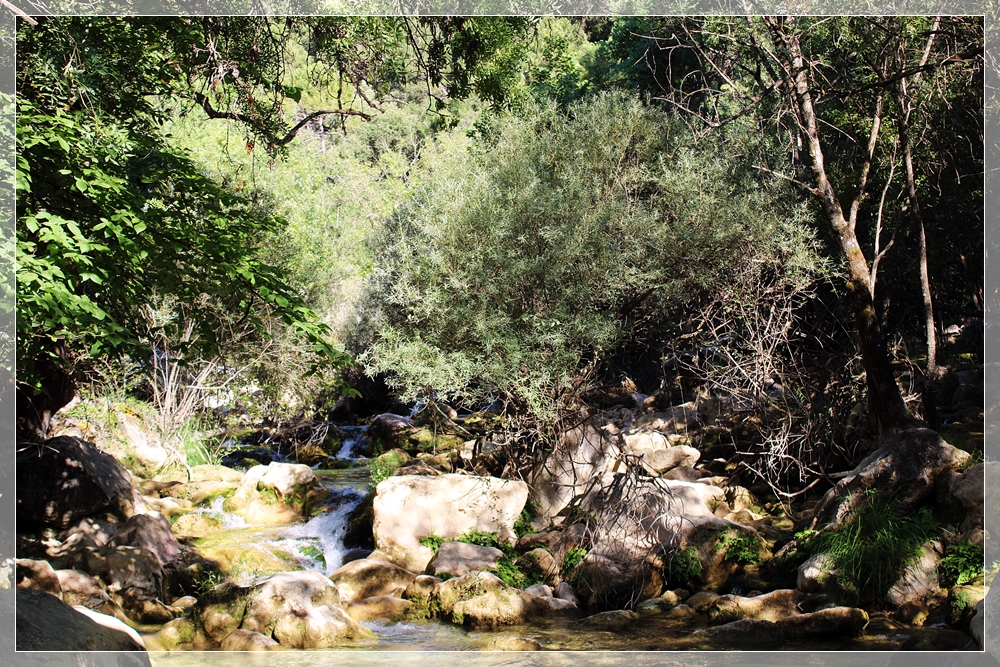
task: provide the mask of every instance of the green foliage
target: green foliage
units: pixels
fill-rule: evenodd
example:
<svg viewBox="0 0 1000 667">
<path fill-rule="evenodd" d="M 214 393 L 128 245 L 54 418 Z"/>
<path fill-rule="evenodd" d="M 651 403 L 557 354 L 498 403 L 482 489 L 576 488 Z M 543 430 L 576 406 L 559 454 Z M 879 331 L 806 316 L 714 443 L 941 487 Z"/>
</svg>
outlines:
<svg viewBox="0 0 1000 667">
<path fill-rule="evenodd" d="M 825 530 L 813 539 L 811 548 L 814 553 L 826 553 L 831 560 L 831 567 L 837 571 L 840 590 L 831 592 L 851 602 L 868 599 L 880 600 L 899 577 L 907 565 L 919 556 L 922 546 L 939 532 L 940 526 L 929 508 L 905 514 L 900 514 L 898 502 L 890 498 L 884 498 L 872 490 L 866 493 L 868 499 L 847 518 L 837 530 Z"/>
<path fill-rule="evenodd" d="M 498 560 L 497 565 L 497 576 L 507 585 L 519 589 L 537 582 L 534 578 L 529 578 L 517 565 L 514 559 L 505 555 Z"/>
<path fill-rule="evenodd" d="M 409 401 L 431 390 L 440 398 L 506 396 L 532 414 L 548 417 L 583 384 L 606 353 L 635 331 L 638 311 L 662 313 L 746 261 L 768 267 L 789 284 L 808 279 L 816 265 L 812 242 L 795 224 L 805 212 L 785 205 L 781 186 L 767 193 L 734 172 L 725 158 L 705 144 L 696 151 L 686 147 L 687 133 L 676 118 L 620 96 L 601 94 L 562 113 L 553 105 L 537 106 L 517 117 L 497 117 L 484 128 L 475 150 L 442 169 L 388 220 L 378 234 L 379 251 L 362 308 L 375 342 L 362 358 L 369 373 L 388 373 L 390 385 Z"/>
<path fill-rule="evenodd" d="M 671 554 L 665 561 L 665 573 L 668 581 L 681 585 L 685 585 L 694 581 L 701 575 L 703 568 L 701 561 L 694 547 L 688 547 Z"/>
<path fill-rule="evenodd" d="M 581 563 L 588 553 L 588 550 L 578 547 L 573 547 L 566 552 L 562 566 L 562 572 L 568 575 L 572 575 L 577 566 Z"/>
<path fill-rule="evenodd" d="M 393 475 L 396 470 L 400 467 L 401 463 L 397 454 L 393 453 L 383 455 L 379 456 L 370 462 L 369 467 L 369 473 L 370 479 L 369 484 L 369 488 L 373 489 L 382 481 Z"/>
<path fill-rule="evenodd" d="M 723 533 L 714 547 L 714 551 L 725 551 L 724 560 L 732 561 L 742 565 L 757 565 L 760 561 L 760 543 L 759 539 L 749 535 L 739 534 L 731 530 Z"/>
<path fill-rule="evenodd" d="M 958 543 L 950 546 L 947 553 L 941 560 L 939 566 L 940 577 L 942 586 L 949 587 L 968 584 L 984 574 L 984 550 L 982 546 L 968 543 Z"/>
<path fill-rule="evenodd" d="M 430 548 L 436 555 L 440 547 L 446 540 L 432 532 L 431 534 L 419 539 L 419 544 L 426 547 Z"/>
<path fill-rule="evenodd" d="M 514 525 L 514 534 L 519 538 L 523 536 L 534 532 L 531 526 L 531 521 L 537 513 L 539 508 L 537 502 L 529 499 L 520 514 Z"/>
<path fill-rule="evenodd" d="M 493 533 L 475 529 L 463 533 L 456 538 L 456 541 L 475 545 L 499 548 L 499 539 L 497 533 Z"/>
</svg>

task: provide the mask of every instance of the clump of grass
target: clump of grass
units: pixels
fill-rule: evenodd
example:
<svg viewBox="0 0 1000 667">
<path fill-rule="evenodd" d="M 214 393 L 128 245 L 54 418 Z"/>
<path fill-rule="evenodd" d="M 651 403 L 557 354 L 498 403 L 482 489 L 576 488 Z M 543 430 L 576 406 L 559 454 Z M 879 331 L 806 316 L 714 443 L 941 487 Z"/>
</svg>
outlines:
<svg viewBox="0 0 1000 667">
<path fill-rule="evenodd" d="M 812 553 L 826 553 L 831 560 L 832 568 L 838 572 L 839 591 L 830 591 L 845 602 L 856 603 L 860 600 L 881 600 L 907 567 L 920 553 L 921 547 L 939 532 L 940 526 L 928 507 L 914 513 L 902 513 L 898 502 L 891 498 L 883 498 L 874 490 L 868 490 L 869 500 L 854 511 L 839 528 L 820 533 L 812 540 Z"/>
</svg>

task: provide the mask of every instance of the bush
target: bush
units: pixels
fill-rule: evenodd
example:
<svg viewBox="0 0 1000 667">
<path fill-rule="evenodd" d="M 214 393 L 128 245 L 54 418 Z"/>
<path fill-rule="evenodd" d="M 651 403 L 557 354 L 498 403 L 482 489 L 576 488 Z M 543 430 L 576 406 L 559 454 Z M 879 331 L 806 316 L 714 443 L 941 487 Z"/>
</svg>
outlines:
<svg viewBox="0 0 1000 667">
<path fill-rule="evenodd" d="M 738 534 L 733 531 L 724 532 L 714 547 L 715 551 L 725 551 L 724 560 L 735 562 L 742 565 L 757 565 L 760 561 L 760 540 L 751 536 Z"/>
<path fill-rule="evenodd" d="M 447 540 L 433 533 L 419 539 L 419 544 L 426 547 L 430 548 L 435 555 L 439 552 L 440 546 Z"/>
<path fill-rule="evenodd" d="M 369 463 L 369 475 L 370 477 L 369 486 L 372 490 L 382 481 L 393 475 L 402 463 L 396 453 L 390 453 L 388 454 L 379 456 Z"/>
<path fill-rule="evenodd" d="M 669 582 L 680 585 L 686 585 L 696 580 L 702 574 L 703 566 L 694 547 L 688 547 L 673 554 L 666 560 L 665 567 L 666 578 Z"/>
<path fill-rule="evenodd" d="M 984 574 L 984 547 L 966 543 L 959 543 L 951 546 L 939 565 L 942 586 L 949 587 L 967 584 Z"/>
<path fill-rule="evenodd" d="M 812 241 L 802 230 L 803 209 L 787 206 L 783 187 L 765 191 L 735 172 L 722 146 L 684 147 L 689 138 L 682 121 L 623 96 L 601 95 L 561 113 L 553 106 L 538 106 L 521 117 L 498 118 L 470 153 L 444 166 L 385 222 L 375 241 L 378 251 L 361 310 L 374 341 L 362 358 L 368 373 L 388 373 L 388 382 L 406 402 L 433 391 L 440 400 L 508 397 L 525 412 L 549 419 L 582 390 L 608 352 L 639 331 L 635 328 L 723 276 L 735 275 L 734 266 L 743 262 L 766 266 L 786 284 L 800 280 L 816 267 Z"/>
</svg>

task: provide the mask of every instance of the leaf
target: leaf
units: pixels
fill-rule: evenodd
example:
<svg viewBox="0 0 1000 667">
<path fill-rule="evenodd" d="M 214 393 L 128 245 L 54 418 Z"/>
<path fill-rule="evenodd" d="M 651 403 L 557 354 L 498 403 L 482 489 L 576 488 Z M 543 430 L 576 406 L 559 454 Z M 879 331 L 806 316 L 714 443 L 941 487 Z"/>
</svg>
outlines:
<svg viewBox="0 0 1000 667">
<path fill-rule="evenodd" d="M 75 182 L 75 186 L 79 191 L 84 192 L 88 191 L 88 186 L 86 181 L 81 178 L 77 178 Z"/>
</svg>

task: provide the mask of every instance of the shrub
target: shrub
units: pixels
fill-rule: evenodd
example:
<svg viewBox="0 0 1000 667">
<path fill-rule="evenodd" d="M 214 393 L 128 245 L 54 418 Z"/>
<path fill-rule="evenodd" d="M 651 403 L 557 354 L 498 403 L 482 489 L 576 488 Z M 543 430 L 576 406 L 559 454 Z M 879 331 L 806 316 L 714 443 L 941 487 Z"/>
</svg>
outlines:
<svg viewBox="0 0 1000 667">
<path fill-rule="evenodd" d="M 583 560 L 586 556 L 588 552 L 587 550 L 579 547 L 573 547 L 567 551 L 564 557 L 563 566 L 562 570 L 564 574 L 571 574 L 575 569 Z"/>
<path fill-rule="evenodd" d="M 433 533 L 419 539 L 419 544 L 426 547 L 429 547 L 436 556 L 440 546 L 447 540 Z"/>
<path fill-rule="evenodd" d="M 984 574 L 984 547 L 967 543 L 953 544 L 939 564 L 942 586 L 949 587 L 967 584 Z"/>
<path fill-rule="evenodd" d="M 400 467 L 401 463 L 396 453 L 389 454 L 380 456 L 370 462 L 369 469 L 369 477 L 370 475 L 369 487 L 373 489 L 382 481 L 393 475 L 398 468 Z"/>
<path fill-rule="evenodd" d="M 688 547 L 669 556 L 665 564 L 665 572 L 667 580 L 676 584 L 687 584 L 692 582 L 700 576 L 703 570 L 703 566 L 694 547 Z"/>
<path fill-rule="evenodd" d="M 738 534 L 734 531 L 727 531 L 722 534 L 714 547 L 715 551 L 725 551 L 724 560 L 735 562 L 742 565 L 757 565 L 760 561 L 760 540 L 749 535 Z"/>
</svg>

